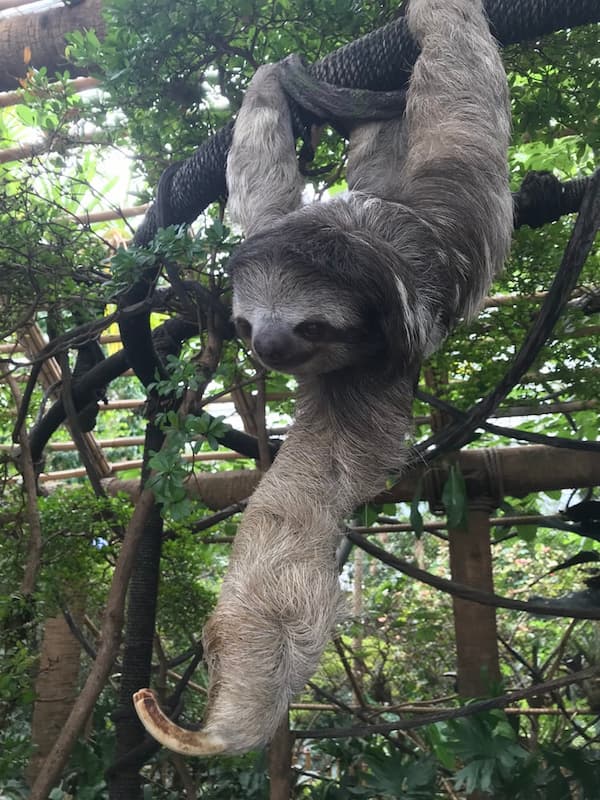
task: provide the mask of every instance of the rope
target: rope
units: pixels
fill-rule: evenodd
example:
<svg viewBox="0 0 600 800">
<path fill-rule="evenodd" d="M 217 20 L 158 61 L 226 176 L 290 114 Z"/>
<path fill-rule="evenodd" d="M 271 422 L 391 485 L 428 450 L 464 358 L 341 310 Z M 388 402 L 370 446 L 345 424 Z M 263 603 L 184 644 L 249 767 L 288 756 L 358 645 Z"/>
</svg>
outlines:
<svg viewBox="0 0 600 800">
<path fill-rule="evenodd" d="M 309 70 L 315 79 L 343 87 L 384 91 L 400 90 L 406 86 L 419 51 L 408 31 L 404 16 L 381 28 L 344 46 L 312 65 Z M 569 0 L 489 0 L 485 3 L 493 31 L 503 46 L 536 37 L 559 29 L 600 21 L 600 6 L 596 0 L 578 0 L 577 4 Z M 197 149 L 195 154 L 181 163 L 171 182 L 170 207 L 177 224 L 191 222 L 213 201 L 226 197 L 225 168 L 233 127 L 232 121 Z M 151 208 L 135 236 L 136 245 L 145 245 L 152 239 L 156 231 L 155 212 Z"/>
<path fill-rule="evenodd" d="M 567 181 L 561 182 L 550 172 L 531 172 L 525 178 L 518 192 L 513 193 L 513 200 L 515 223 L 515 229 L 526 224 L 533 228 L 537 228 L 554 221 L 558 220 L 561 216 L 578 211 L 587 187 L 591 179 L 582 177 Z"/>
</svg>

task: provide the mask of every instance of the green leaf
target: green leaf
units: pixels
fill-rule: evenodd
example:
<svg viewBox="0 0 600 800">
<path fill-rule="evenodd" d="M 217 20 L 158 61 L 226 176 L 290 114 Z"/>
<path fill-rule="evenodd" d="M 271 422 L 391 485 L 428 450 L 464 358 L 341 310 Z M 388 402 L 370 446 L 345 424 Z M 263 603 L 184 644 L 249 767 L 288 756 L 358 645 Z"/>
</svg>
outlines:
<svg viewBox="0 0 600 800">
<path fill-rule="evenodd" d="M 456 759 L 449 746 L 447 739 L 443 734 L 447 726 L 441 723 L 437 723 L 427 727 L 426 731 L 426 735 L 432 749 L 436 757 L 445 768 L 450 771 L 454 771 Z"/>
<path fill-rule="evenodd" d="M 37 113 L 29 107 L 23 104 L 15 105 L 14 111 L 18 118 L 25 126 L 32 127 L 37 126 Z"/>
<path fill-rule="evenodd" d="M 411 503 L 410 512 L 410 521 L 417 539 L 420 539 L 423 533 L 423 518 L 419 510 L 419 506 L 422 490 L 422 478 L 419 478 Z"/>
<path fill-rule="evenodd" d="M 467 500 L 466 485 L 460 467 L 456 464 L 450 465 L 449 475 L 442 492 L 442 501 L 446 510 L 448 526 L 450 529 L 467 530 Z"/>
<path fill-rule="evenodd" d="M 535 540 L 537 534 L 538 526 L 536 525 L 518 525 L 517 528 L 518 536 L 522 539 L 529 544 Z"/>
<path fill-rule="evenodd" d="M 372 503 L 368 503 L 363 505 L 362 509 L 358 513 L 358 515 L 361 520 L 363 526 L 370 526 L 375 523 L 382 510 L 382 505 Z"/>
<path fill-rule="evenodd" d="M 560 500 L 561 496 L 561 490 L 547 490 L 543 493 L 551 499 L 556 501 Z"/>
</svg>

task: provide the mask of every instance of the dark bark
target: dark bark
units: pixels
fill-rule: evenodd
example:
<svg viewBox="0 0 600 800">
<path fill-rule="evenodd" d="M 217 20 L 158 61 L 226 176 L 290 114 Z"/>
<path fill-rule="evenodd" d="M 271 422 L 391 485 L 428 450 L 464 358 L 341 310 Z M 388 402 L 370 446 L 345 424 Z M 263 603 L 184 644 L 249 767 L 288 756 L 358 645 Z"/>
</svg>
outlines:
<svg viewBox="0 0 600 800">
<path fill-rule="evenodd" d="M 148 754 L 142 751 L 140 760 L 125 759 L 126 755 L 140 746 L 147 735 L 135 712 L 132 702 L 132 693 L 150 684 L 152 656 L 160 567 L 161 546 L 163 531 L 163 522 L 159 507 L 155 503 L 149 513 L 129 586 L 126 628 L 118 708 L 114 715 L 116 726 L 116 760 L 122 763 L 122 767 L 109 773 L 109 795 L 112 800 L 142 800 L 142 786 L 139 770 Z M 150 450 L 159 451 L 164 440 L 164 434 L 151 423 L 147 427 L 144 453 L 148 454 Z M 148 476 L 147 466 L 143 473 Z"/>
</svg>

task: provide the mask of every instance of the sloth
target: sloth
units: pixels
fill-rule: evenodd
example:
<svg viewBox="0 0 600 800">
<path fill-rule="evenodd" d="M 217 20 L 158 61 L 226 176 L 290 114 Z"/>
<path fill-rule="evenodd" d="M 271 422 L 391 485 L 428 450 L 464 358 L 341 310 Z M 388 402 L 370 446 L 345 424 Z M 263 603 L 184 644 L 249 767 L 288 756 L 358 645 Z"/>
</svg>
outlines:
<svg viewBox="0 0 600 800">
<path fill-rule="evenodd" d="M 472 317 L 507 255 L 512 231 L 512 204 L 507 173 L 510 114 L 506 77 L 479 0 L 411 0 L 407 14 L 408 27 L 421 47 L 408 90 L 405 114 L 400 119 L 355 124 L 351 132 L 347 170 L 348 193 L 330 201 L 300 206 L 303 182 L 298 170 L 288 102 L 278 79 L 277 65 L 257 70 L 236 122 L 227 171 L 230 210 L 248 235 L 232 258 L 234 320 L 239 334 L 264 366 L 298 376 L 296 420 L 275 461 L 252 496 L 238 532 L 217 606 L 203 632 L 209 676 L 209 696 L 204 725 L 197 731 L 182 730 L 164 715 L 150 690 L 142 690 L 133 697 L 140 719 L 157 741 L 184 754 L 239 753 L 268 744 L 285 718 L 288 704 L 314 672 L 333 628 L 342 614 L 335 552 L 341 536 L 341 523 L 354 507 L 382 489 L 390 472 L 400 471 L 405 461 L 413 387 L 421 361 L 436 348 L 459 319 Z"/>
</svg>

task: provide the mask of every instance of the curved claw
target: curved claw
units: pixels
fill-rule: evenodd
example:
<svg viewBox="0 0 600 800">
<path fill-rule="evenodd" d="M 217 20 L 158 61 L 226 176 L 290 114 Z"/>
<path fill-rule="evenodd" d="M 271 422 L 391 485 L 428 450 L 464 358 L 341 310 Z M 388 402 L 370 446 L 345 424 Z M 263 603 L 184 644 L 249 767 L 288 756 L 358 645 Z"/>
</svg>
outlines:
<svg viewBox="0 0 600 800">
<path fill-rule="evenodd" d="M 181 728 L 166 716 L 159 706 L 154 692 L 148 688 L 141 689 L 133 695 L 134 706 L 140 720 L 148 732 L 162 745 L 173 751 L 184 755 L 203 756 L 216 755 L 227 751 L 227 743 L 219 736 L 206 730 L 192 731 Z"/>
</svg>

